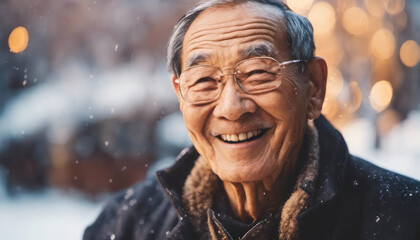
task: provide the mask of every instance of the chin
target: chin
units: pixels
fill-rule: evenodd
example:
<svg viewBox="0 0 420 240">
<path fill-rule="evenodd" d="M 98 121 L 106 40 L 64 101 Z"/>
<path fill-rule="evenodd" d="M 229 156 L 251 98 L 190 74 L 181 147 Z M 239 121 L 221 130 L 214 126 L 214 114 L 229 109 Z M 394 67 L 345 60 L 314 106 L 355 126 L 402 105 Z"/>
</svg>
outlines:
<svg viewBox="0 0 420 240">
<path fill-rule="evenodd" d="M 213 172 L 223 181 L 234 182 L 250 182 L 261 181 L 266 178 L 274 175 L 276 167 L 265 167 L 243 166 L 239 166 L 231 165 L 229 166 L 219 167 L 215 169 L 212 167 Z"/>
</svg>

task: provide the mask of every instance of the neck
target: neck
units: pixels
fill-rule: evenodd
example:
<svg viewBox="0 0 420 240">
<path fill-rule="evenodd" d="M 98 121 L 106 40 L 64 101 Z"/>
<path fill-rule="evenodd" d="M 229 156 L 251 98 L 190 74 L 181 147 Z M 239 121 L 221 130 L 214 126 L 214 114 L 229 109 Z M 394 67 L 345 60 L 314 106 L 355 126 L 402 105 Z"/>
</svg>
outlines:
<svg viewBox="0 0 420 240">
<path fill-rule="evenodd" d="M 275 174 L 275 175 L 259 181 L 245 182 L 235 182 L 223 181 L 223 185 L 227 194 L 231 207 L 235 215 L 243 222 L 253 222 L 263 213 L 267 210 L 275 208 L 282 204 L 287 199 L 285 199 L 292 189 L 296 175 L 296 165 L 298 157 L 298 153 L 291 156 L 291 158 L 288 164 L 284 167 L 280 173 Z"/>
</svg>

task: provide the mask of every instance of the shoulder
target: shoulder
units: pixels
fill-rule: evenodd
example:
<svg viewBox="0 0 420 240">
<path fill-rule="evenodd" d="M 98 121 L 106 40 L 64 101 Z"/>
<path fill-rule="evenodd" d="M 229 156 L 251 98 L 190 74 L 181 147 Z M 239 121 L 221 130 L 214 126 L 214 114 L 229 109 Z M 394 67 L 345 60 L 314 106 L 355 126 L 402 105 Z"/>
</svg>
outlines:
<svg viewBox="0 0 420 240">
<path fill-rule="evenodd" d="M 358 199 L 360 209 L 354 209 L 354 211 L 361 211 L 362 216 L 362 234 L 369 239 L 377 239 L 381 236 L 385 239 L 413 239 L 408 236 L 419 236 L 420 230 L 420 182 L 416 180 L 379 167 L 362 159 L 352 156 L 351 155 L 347 171 L 346 188 L 347 194 L 344 195 L 345 201 L 352 201 L 348 199 Z M 382 234 L 388 234 L 387 236 Z"/>
<path fill-rule="evenodd" d="M 151 239 L 143 237 L 150 235 L 159 235 L 158 229 L 170 228 L 174 224 L 170 221 L 177 219 L 176 214 L 172 209 L 169 201 L 164 194 L 156 179 L 152 178 L 143 181 L 129 188 L 118 193 L 107 202 L 101 213 L 92 225 L 85 230 L 83 240 L 108 239 Z"/>
<path fill-rule="evenodd" d="M 384 169 L 373 164 L 367 161 L 357 157 L 351 156 L 349 161 L 348 176 L 352 177 L 354 186 L 360 184 L 360 186 L 365 188 L 365 190 L 372 190 L 372 193 L 378 192 L 374 190 L 379 190 L 379 194 L 383 190 L 385 194 L 381 196 L 397 197 L 401 200 L 402 199 L 406 199 L 408 200 L 413 199 L 417 200 L 420 196 L 420 182 L 416 180 L 391 171 Z"/>
</svg>

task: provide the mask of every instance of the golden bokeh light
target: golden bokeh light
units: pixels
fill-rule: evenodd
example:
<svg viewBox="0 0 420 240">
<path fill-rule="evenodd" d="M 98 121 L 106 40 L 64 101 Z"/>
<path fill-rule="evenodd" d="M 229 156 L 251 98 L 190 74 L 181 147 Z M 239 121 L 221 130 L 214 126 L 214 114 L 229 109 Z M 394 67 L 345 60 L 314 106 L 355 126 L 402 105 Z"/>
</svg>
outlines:
<svg viewBox="0 0 420 240">
<path fill-rule="evenodd" d="M 377 17 L 381 17 L 384 15 L 385 11 L 385 7 L 382 1 L 380 0 L 364 0 L 364 4 L 371 15 Z"/>
<path fill-rule="evenodd" d="M 327 97 L 324 102 L 323 105 L 322 110 L 322 114 L 326 116 L 329 119 L 333 119 L 334 116 L 338 113 L 339 109 L 339 104 L 337 100 L 335 99 L 331 99 Z"/>
<path fill-rule="evenodd" d="M 356 81 L 352 81 L 349 85 L 350 94 L 350 98 L 347 104 L 345 104 L 345 109 L 348 113 L 352 113 L 356 111 L 360 108 L 363 98 L 362 92 L 357 82 Z"/>
<path fill-rule="evenodd" d="M 388 107 L 392 99 L 393 94 L 393 90 L 392 86 L 389 81 L 385 80 L 381 80 L 381 81 L 376 82 L 371 89 L 369 98 L 370 100 L 371 105 L 377 112 L 381 112 L 382 111 Z"/>
<path fill-rule="evenodd" d="M 337 65 L 340 63 L 344 55 L 339 41 L 335 35 L 333 35 L 328 38 L 325 39 L 315 38 L 315 43 L 317 47 L 317 54 L 321 56 L 327 61 L 328 65 L 328 66 Z"/>
<path fill-rule="evenodd" d="M 395 49 L 395 38 L 392 32 L 386 29 L 380 29 L 373 35 L 370 46 L 371 52 L 375 57 L 382 60 L 391 58 L 394 53 Z"/>
<path fill-rule="evenodd" d="M 371 79 L 375 82 L 384 79 L 392 80 L 393 87 L 398 88 L 400 83 L 400 77 L 397 76 L 401 73 L 395 70 L 395 69 L 398 64 L 398 63 L 397 59 L 393 58 L 386 60 L 377 60 L 372 63 L 373 65 L 371 71 Z"/>
<path fill-rule="evenodd" d="M 20 26 L 18 27 L 17 27 L 10 33 L 8 41 L 9 47 L 11 52 L 16 53 L 22 52 L 23 51 L 27 48 L 28 44 L 29 37 L 28 36 L 28 32 L 25 27 Z"/>
<path fill-rule="evenodd" d="M 404 9 L 405 5 L 405 0 L 383 0 L 384 5 L 386 10 L 389 14 L 394 15 L 401 13 Z"/>
<path fill-rule="evenodd" d="M 333 66 L 330 66 L 328 70 L 328 76 L 327 85 L 326 96 L 329 98 L 335 98 L 338 96 L 342 89 L 344 84 L 343 78 L 341 73 L 340 70 Z"/>
<path fill-rule="evenodd" d="M 315 0 L 287 0 L 287 5 L 295 12 L 301 14 L 303 14 L 310 9 L 314 1 Z"/>
<path fill-rule="evenodd" d="M 400 58 L 403 63 L 408 67 L 413 67 L 417 65 L 420 59 L 420 50 L 418 44 L 413 40 L 406 40 L 402 45 L 400 49 Z"/>
<path fill-rule="evenodd" d="M 322 36 L 326 37 L 330 35 L 333 31 L 335 27 L 336 19 L 335 12 L 331 4 L 330 3 L 321 1 L 314 4 L 310 11 L 309 10 L 308 17 L 309 21 L 313 24 L 314 28 L 314 35 L 317 36 Z"/>
<path fill-rule="evenodd" d="M 368 17 L 366 13 L 363 9 L 356 7 L 351 7 L 344 12 L 342 20 L 343 25 L 346 31 L 354 35 L 360 35 L 365 33 L 368 29 L 368 24 L 369 22 Z"/>
</svg>

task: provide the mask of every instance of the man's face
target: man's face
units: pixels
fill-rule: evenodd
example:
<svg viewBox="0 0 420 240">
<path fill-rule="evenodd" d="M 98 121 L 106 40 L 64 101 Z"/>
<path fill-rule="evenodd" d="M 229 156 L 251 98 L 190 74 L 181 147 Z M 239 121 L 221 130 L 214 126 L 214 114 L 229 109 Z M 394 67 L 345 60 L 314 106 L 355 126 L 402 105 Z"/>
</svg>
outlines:
<svg viewBox="0 0 420 240">
<path fill-rule="evenodd" d="M 198 151 L 205 159 L 215 173 L 223 180 L 234 182 L 255 181 L 271 178 L 275 179 L 288 163 L 288 159 L 293 159 L 297 154 L 307 122 L 308 88 L 305 80 L 298 70 L 298 65 L 294 64 L 288 66 L 282 78 L 281 86 L 273 91 L 254 95 L 244 93 L 235 82 L 232 75 L 226 75 L 223 80 L 224 84 L 223 90 L 219 98 L 213 102 L 202 105 L 196 105 L 184 102 L 180 95 L 177 82 L 173 83 L 179 99 L 186 126 L 194 145 Z M 211 65 L 219 67 L 225 73 L 232 73 L 232 69 L 239 61 L 261 55 L 269 55 L 281 62 L 290 60 L 290 50 L 287 44 L 287 35 L 284 24 L 284 20 L 281 12 L 264 5 L 251 3 L 246 5 L 215 7 L 205 10 L 194 21 L 187 32 L 183 43 L 182 62 L 182 71 L 192 62 L 196 65 Z M 237 143 L 224 141 L 229 135 L 230 140 L 240 138 L 240 134 L 252 135 L 252 140 Z"/>
</svg>

